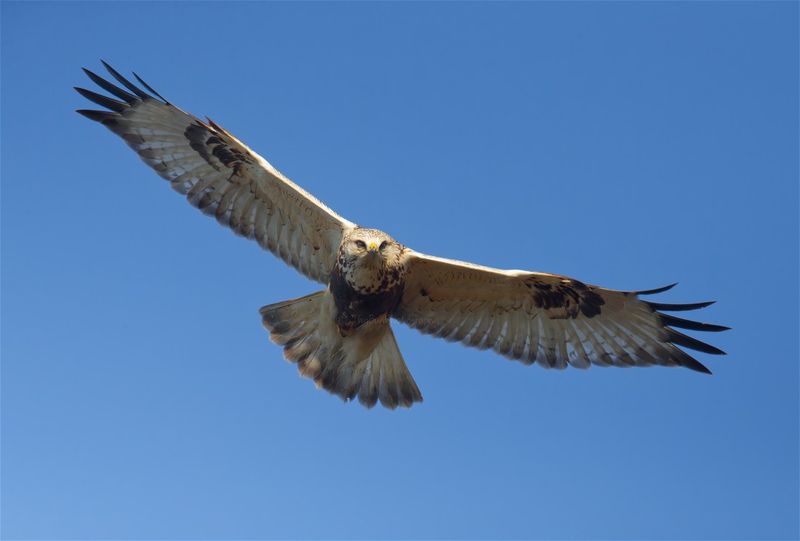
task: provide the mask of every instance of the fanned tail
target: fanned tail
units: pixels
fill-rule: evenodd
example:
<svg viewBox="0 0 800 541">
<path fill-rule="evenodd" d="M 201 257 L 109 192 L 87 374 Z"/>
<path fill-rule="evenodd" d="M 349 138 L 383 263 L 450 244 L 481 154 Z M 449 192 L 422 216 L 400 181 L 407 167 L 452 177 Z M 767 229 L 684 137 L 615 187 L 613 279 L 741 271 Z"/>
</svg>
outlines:
<svg viewBox="0 0 800 541">
<path fill-rule="evenodd" d="M 326 290 L 299 298 L 265 306 L 260 309 L 264 326 L 270 333 L 271 340 L 284 348 L 284 355 L 287 360 L 297 364 L 301 374 L 314 380 L 317 385 L 347 401 L 357 398 L 366 407 L 373 407 L 378 400 L 386 407 L 393 409 L 399 406 L 409 407 L 415 402 L 422 401 L 422 396 L 402 357 L 387 318 L 380 318 L 361 325 L 354 334 L 346 336 L 340 334 L 335 323 L 335 305 L 330 292 Z"/>
</svg>

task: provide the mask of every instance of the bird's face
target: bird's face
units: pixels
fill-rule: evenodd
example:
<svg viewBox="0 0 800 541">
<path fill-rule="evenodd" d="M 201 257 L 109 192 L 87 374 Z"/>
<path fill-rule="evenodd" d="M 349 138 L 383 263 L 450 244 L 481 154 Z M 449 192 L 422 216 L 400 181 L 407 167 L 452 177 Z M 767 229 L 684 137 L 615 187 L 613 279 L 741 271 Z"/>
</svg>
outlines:
<svg viewBox="0 0 800 541">
<path fill-rule="evenodd" d="M 403 248 L 388 235 L 378 230 L 359 228 L 349 235 L 342 246 L 344 254 L 350 260 L 364 266 L 373 267 L 379 267 L 386 266 L 387 262 L 396 260 Z"/>
</svg>

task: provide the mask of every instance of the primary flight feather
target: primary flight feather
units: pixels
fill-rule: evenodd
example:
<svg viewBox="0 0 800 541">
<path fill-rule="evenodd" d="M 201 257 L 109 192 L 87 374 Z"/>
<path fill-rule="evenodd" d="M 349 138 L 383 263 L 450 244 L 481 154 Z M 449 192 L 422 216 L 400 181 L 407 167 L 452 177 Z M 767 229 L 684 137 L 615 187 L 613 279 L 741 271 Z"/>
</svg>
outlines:
<svg viewBox="0 0 800 541">
<path fill-rule="evenodd" d="M 115 98 L 77 87 L 78 93 L 108 110 L 78 110 L 81 114 L 104 125 L 119 136 L 193 205 L 242 236 L 249 237 L 312 280 L 325 284 L 325 290 L 310 295 L 262 307 L 260 313 L 272 340 L 284 348 L 284 356 L 321 387 L 347 400 L 356 398 L 369 408 L 379 401 L 386 407 L 409 406 L 423 398 L 399 351 L 389 321 L 392 317 L 422 332 L 482 349 L 489 348 L 512 359 L 549 368 L 604 366 L 682 366 L 710 374 L 707 368 L 677 346 L 712 354 L 724 352 L 674 329 L 721 331 L 727 327 L 696 322 L 663 313 L 700 309 L 712 303 L 666 304 L 643 301 L 639 296 L 659 293 L 673 286 L 646 291 L 614 291 L 553 274 L 496 269 L 422 254 L 404 246 L 382 231 L 361 227 L 341 217 L 275 169 L 268 162 L 214 122 L 204 122 L 169 103 L 136 75 L 140 88 L 103 62 L 120 87 L 84 68 L 87 77 Z"/>
</svg>

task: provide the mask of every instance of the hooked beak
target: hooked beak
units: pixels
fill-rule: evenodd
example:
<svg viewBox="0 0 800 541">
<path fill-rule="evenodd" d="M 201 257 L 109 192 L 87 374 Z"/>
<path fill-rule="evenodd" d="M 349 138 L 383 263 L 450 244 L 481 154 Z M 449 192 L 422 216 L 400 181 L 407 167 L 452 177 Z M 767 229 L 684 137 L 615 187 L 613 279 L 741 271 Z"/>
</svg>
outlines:
<svg viewBox="0 0 800 541">
<path fill-rule="evenodd" d="M 376 242 L 370 242 L 367 247 L 369 252 L 372 254 L 374 254 L 378 253 L 378 246 Z"/>
</svg>

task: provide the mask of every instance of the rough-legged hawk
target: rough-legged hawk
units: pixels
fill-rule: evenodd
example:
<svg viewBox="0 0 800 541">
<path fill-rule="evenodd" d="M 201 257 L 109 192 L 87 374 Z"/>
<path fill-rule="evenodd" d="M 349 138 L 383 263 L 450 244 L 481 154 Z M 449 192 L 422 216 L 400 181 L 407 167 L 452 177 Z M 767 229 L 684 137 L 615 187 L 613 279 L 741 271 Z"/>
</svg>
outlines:
<svg viewBox="0 0 800 541">
<path fill-rule="evenodd" d="M 617 291 L 594 286 L 564 276 L 516 270 L 502 270 L 421 254 L 399 243 L 382 231 L 361 227 L 341 217 L 272 167 L 268 162 L 214 122 L 204 122 L 174 106 L 136 76 L 144 91 L 104 63 L 120 87 L 85 69 L 90 79 L 114 98 L 80 88 L 76 91 L 108 111 L 82 110 L 78 112 L 112 130 L 192 204 L 241 235 L 252 239 L 306 276 L 325 285 L 325 289 L 304 297 L 262 307 L 260 313 L 273 341 L 284 348 L 284 356 L 321 387 L 347 400 L 356 398 L 367 407 L 379 401 L 386 407 L 409 406 L 423 398 L 399 351 L 389 321 L 392 317 L 425 333 L 483 349 L 490 348 L 511 359 L 550 368 L 602 366 L 682 366 L 708 374 L 708 369 L 677 346 L 712 354 L 724 352 L 676 330 L 721 331 L 727 327 L 696 322 L 663 313 L 699 309 L 712 303 L 668 304 L 644 301 L 639 296 L 659 293 L 673 286 L 645 291 Z"/>
</svg>

